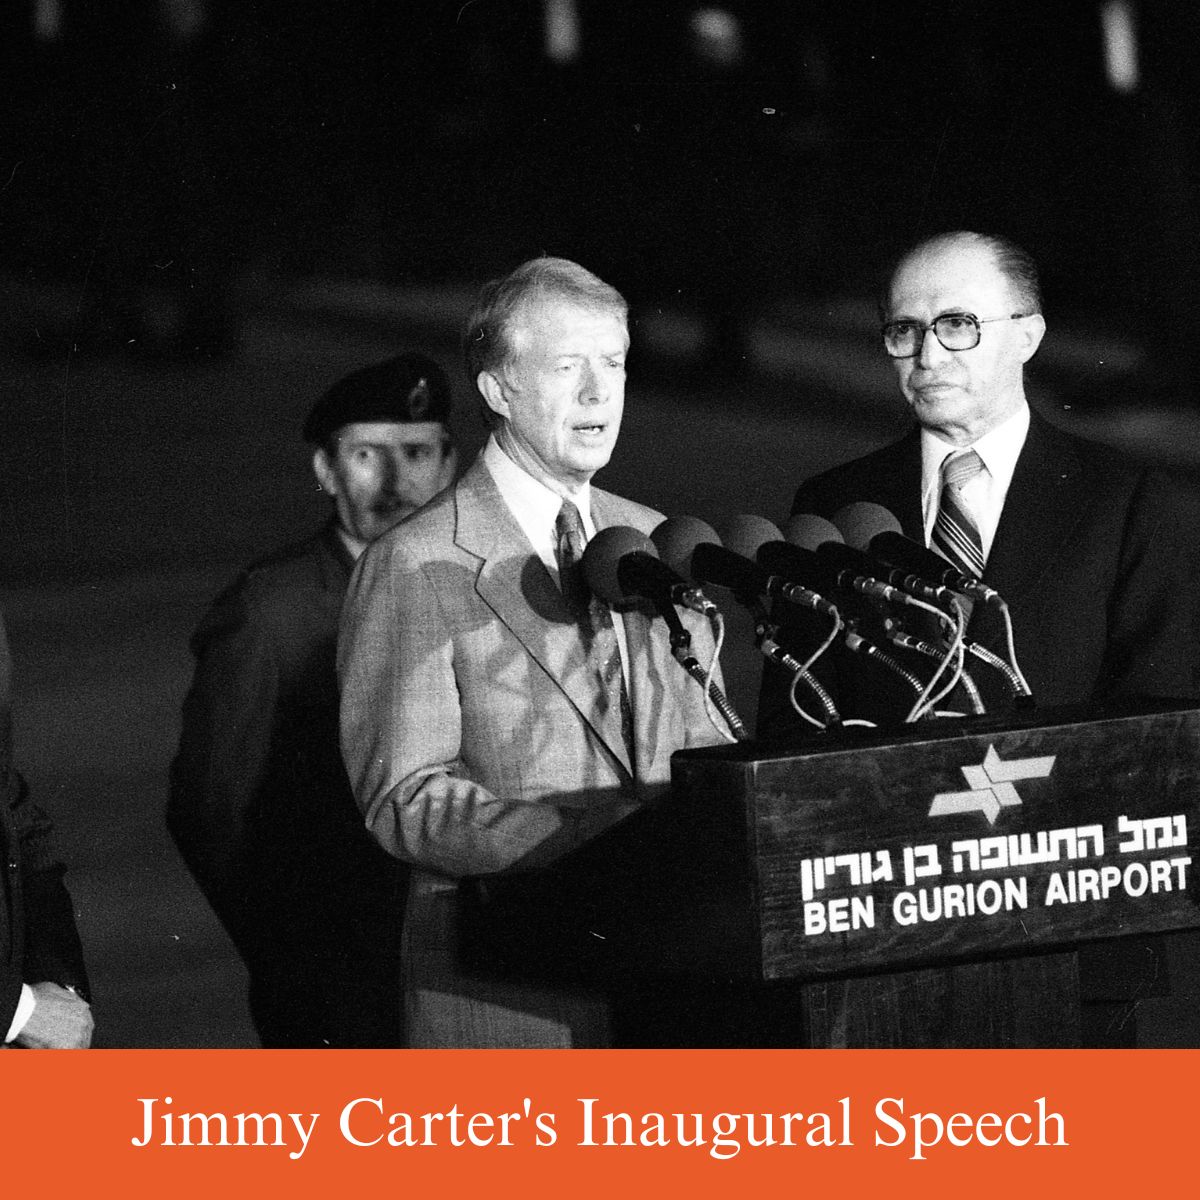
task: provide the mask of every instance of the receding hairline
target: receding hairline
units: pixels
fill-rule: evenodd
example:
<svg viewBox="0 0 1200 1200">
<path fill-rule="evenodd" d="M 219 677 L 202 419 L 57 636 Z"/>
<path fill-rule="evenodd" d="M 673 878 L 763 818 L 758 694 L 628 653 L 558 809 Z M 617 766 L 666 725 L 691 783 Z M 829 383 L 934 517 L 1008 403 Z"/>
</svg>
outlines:
<svg viewBox="0 0 1200 1200">
<path fill-rule="evenodd" d="M 1007 284 L 1013 304 L 1041 313 L 1042 305 L 1041 287 L 1036 261 L 1019 245 L 1003 236 L 958 229 L 933 235 L 917 243 L 895 259 L 886 281 L 886 289 L 879 294 L 879 309 L 882 320 L 890 314 L 896 280 L 907 266 L 922 256 L 932 256 L 958 250 L 982 254 Z"/>
<path fill-rule="evenodd" d="M 887 281 L 889 297 L 901 272 L 912 263 L 922 257 L 932 257 L 957 250 L 963 250 L 984 255 L 1000 274 L 1004 274 L 995 245 L 984 235 L 963 231 L 932 236 L 913 246 L 896 259 Z"/>
</svg>

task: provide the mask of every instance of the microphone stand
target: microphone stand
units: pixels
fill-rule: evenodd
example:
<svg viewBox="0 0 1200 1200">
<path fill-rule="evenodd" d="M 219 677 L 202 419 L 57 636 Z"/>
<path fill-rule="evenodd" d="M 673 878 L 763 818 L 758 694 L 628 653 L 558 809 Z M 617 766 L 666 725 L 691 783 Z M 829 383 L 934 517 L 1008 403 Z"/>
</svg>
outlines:
<svg viewBox="0 0 1200 1200">
<path fill-rule="evenodd" d="M 673 603 L 667 599 L 656 604 L 668 627 L 671 652 L 675 659 L 691 677 L 697 681 L 705 692 L 707 700 L 717 709 L 736 741 L 749 741 L 749 734 L 743 722 L 719 686 L 708 678 L 708 674 L 698 660 L 691 652 L 691 635 L 682 623 Z"/>
<path fill-rule="evenodd" d="M 822 728 L 841 725 L 841 716 L 831 696 L 806 666 L 787 652 L 777 640 L 778 626 L 771 623 L 767 613 L 757 599 L 749 604 L 754 621 L 755 645 L 764 656 L 792 673 L 794 678 L 791 693 L 792 703 L 799 715 Z M 818 721 L 800 708 L 795 698 L 795 685 L 796 681 L 803 681 L 818 701 L 826 717 L 824 722 Z"/>
<path fill-rule="evenodd" d="M 904 681 L 918 696 L 925 691 L 925 685 L 918 677 L 908 670 L 893 657 L 861 635 L 854 628 L 848 628 L 844 640 L 845 645 L 853 652 L 862 655 L 872 661 L 876 662 Z"/>
<path fill-rule="evenodd" d="M 900 647 L 909 649 L 940 661 L 944 659 L 946 651 L 896 628 L 888 628 L 888 637 L 891 642 Z M 970 702 L 975 715 L 983 715 L 986 710 L 977 686 L 969 674 L 964 670 L 959 673 L 958 682 L 962 684 Z"/>
<path fill-rule="evenodd" d="M 984 663 L 992 667 L 1003 676 L 1015 700 L 1024 706 L 1032 706 L 1034 702 L 1031 692 L 1013 667 L 1001 657 L 985 647 L 969 642 L 964 644 L 966 651 Z"/>
</svg>

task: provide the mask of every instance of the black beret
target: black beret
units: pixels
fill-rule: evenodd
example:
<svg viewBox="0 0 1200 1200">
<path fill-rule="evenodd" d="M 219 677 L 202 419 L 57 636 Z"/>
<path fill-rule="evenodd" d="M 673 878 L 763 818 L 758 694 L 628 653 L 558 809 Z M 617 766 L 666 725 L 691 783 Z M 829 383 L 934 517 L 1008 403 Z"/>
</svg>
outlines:
<svg viewBox="0 0 1200 1200">
<path fill-rule="evenodd" d="M 335 431 L 350 423 L 384 421 L 401 422 L 438 422 L 448 424 L 451 406 L 451 389 L 446 374 L 433 359 L 418 353 L 404 353 L 392 359 L 357 370 L 334 384 L 315 404 L 304 423 L 303 438 L 310 443 L 322 446 Z"/>
</svg>

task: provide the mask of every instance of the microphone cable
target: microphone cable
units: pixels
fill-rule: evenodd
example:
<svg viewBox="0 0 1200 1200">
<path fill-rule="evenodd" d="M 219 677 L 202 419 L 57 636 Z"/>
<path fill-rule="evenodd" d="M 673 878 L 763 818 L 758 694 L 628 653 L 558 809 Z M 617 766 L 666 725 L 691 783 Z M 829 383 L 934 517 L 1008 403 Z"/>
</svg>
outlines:
<svg viewBox="0 0 1200 1200">
<path fill-rule="evenodd" d="M 822 730 L 833 724 L 841 724 L 840 715 L 832 698 L 827 691 L 802 663 L 785 650 L 777 640 L 778 626 L 772 624 L 761 604 L 756 602 L 753 609 L 755 644 L 765 657 L 793 674 L 789 690 L 789 701 L 793 709 L 804 721 Z M 812 715 L 801 705 L 797 696 L 797 686 L 803 680 L 820 704 L 826 717 L 824 721 Z"/>
<path fill-rule="evenodd" d="M 945 649 L 913 636 L 897 628 L 888 628 L 888 638 L 894 645 L 940 660 L 945 656 Z M 970 675 L 964 669 L 960 669 L 955 682 L 961 683 L 967 693 L 974 715 L 983 715 L 986 710 L 977 686 Z M 938 716 L 959 716 L 964 714 L 937 712 Z"/>
<path fill-rule="evenodd" d="M 714 707 L 719 709 L 732 735 L 731 740 L 746 740 L 748 735 L 743 724 L 714 680 L 716 670 L 725 637 L 725 625 L 723 616 L 714 605 L 708 614 L 714 642 L 714 648 L 702 683 L 704 694 L 706 713 L 711 724 L 719 730 L 713 711 Z"/>
<path fill-rule="evenodd" d="M 1012 619 L 1008 604 L 997 594 L 995 601 L 1004 621 L 1009 662 L 1012 673 L 1021 689 L 1017 694 L 1028 697 L 1033 694 L 1020 668 L 1016 654 Z"/>
<path fill-rule="evenodd" d="M 914 722 L 929 714 L 938 701 L 942 699 L 952 691 L 962 671 L 963 660 L 962 647 L 965 628 L 965 617 L 961 606 L 953 602 L 958 620 L 953 619 L 941 609 L 908 596 L 903 602 L 931 613 L 940 621 L 952 627 L 953 635 L 936 670 L 924 686 L 906 719 L 906 723 Z M 949 665 L 956 658 L 958 665 L 948 683 L 934 696 L 934 688 Z"/>
<path fill-rule="evenodd" d="M 672 653 L 676 660 L 683 668 L 702 688 L 706 715 L 714 730 L 725 740 L 731 742 L 749 741 L 749 733 L 739 715 L 714 679 L 718 658 L 725 636 L 723 615 L 714 606 L 714 610 L 709 616 L 714 636 L 714 650 L 706 669 L 690 651 L 690 636 L 685 635 L 685 640 L 672 639 Z M 722 727 L 717 718 L 717 712 L 723 718 L 727 729 Z"/>
</svg>

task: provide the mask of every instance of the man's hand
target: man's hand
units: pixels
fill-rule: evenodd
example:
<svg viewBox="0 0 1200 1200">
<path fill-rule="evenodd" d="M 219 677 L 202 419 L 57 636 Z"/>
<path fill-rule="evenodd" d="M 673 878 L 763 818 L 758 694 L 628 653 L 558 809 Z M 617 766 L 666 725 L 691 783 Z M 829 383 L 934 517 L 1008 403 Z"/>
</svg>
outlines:
<svg viewBox="0 0 1200 1200">
<path fill-rule="evenodd" d="M 17 1045 L 34 1049 L 84 1049 L 90 1046 L 94 1023 L 89 1005 L 73 991 L 58 984 L 46 981 L 30 985 L 35 998 L 35 1007 L 27 1022 L 15 1039 Z"/>
</svg>

